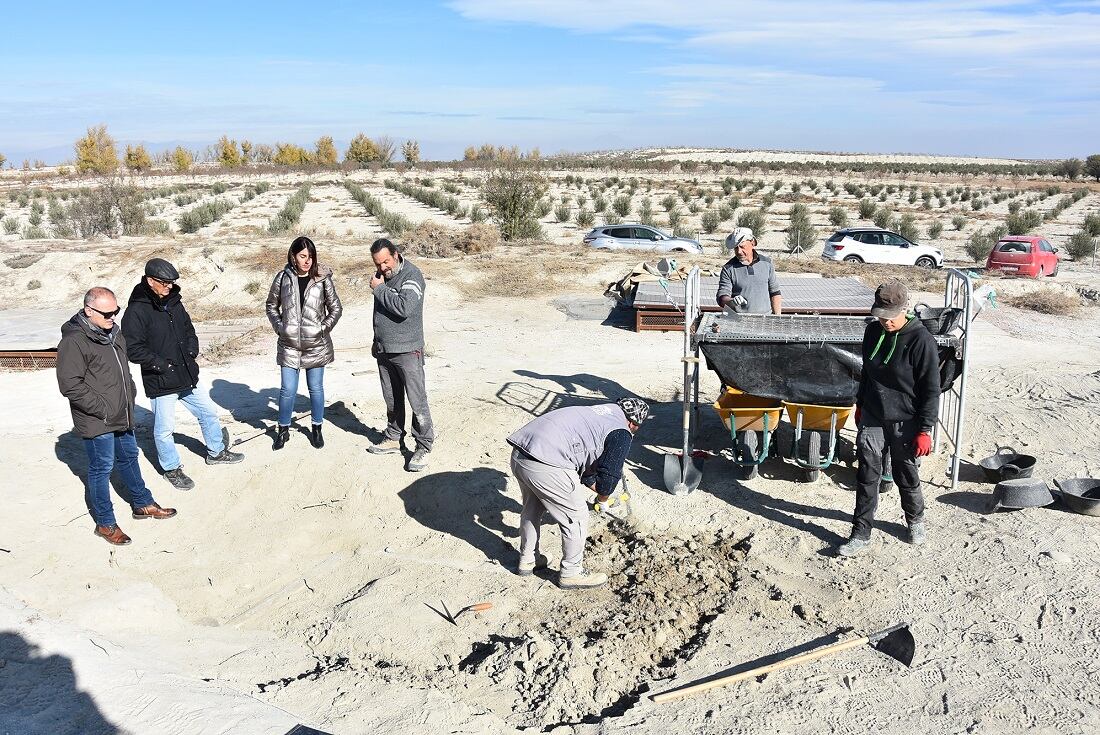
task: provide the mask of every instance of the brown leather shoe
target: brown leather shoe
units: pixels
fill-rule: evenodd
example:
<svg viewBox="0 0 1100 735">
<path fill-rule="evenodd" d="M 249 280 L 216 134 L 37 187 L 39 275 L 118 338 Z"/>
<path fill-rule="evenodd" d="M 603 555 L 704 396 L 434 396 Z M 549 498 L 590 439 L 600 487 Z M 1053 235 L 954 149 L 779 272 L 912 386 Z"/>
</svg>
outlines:
<svg viewBox="0 0 1100 735">
<path fill-rule="evenodd" d="M 117 525 L 106 527 L 97 525 L 94 531 L 95 535 L 102 537 L 109 543 L 113 545 L 127 545 L 131 543 L 131 538 L 126 535 Z"/>
<path fill-rule="evenodd" d="M 161 519 L 170 518 L 178 514 L 175 508 L 162 508 L 158 503 L 153 504 L 133 510 L 133 518 L 139 520 L 148 518 Z"/>
</svg>

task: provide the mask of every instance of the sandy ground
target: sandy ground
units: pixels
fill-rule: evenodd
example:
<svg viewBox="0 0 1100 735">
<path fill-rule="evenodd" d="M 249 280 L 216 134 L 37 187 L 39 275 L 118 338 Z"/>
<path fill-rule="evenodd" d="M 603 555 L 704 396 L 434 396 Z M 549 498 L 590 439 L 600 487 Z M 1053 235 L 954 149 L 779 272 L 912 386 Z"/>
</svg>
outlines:
<svg viewBox="0 0 1100 735">
<path fill-rule="evenodd" d="M 872 554 L 842 562 L 831 551 L 848 534 L 854 472 L 840 465 L 808 485 L 792 465 L 766 464 L 760 478 L 741 482 L 721 456 L 707 460 L 701 488 L 685 498 L 663 492 L 662 455 L 678 443 L 681 338 L 677 334 L 635 333 L 606 322 L 597 294 L 637 256 L 571 258 L 572 285 L 529 297 L 469 299 L 462 288 L 512 251 L 460 260 L 420 260 L 428 278 L 428 377 L 439 440 L 428 473 L 410 475 L 399 457 L 372 457 L 363 450 L 384 426 L 361 269 L 336 270 L 347 312 L 334 333 L 339 357 L 326 373 L 327 446 L 318 452 L 296 431 L 287 449 L 272 453 L 268 435 L 278 388 L 273 343 L 248 284 L 270 281 L 286 243 L 166 241 L 109 243 L 81 251 L 57 245 L 40 263 L 3 276 L 5 293 L 19 278 L 65 273 L 33 303 L 55 309 L 71 302 L 89 278 L 104 278 L 128 295 L 135 265 L 160 248 L 176 257 L 198 310 L 228 299 L 249 314 L 219 328 L 242 336 L 226 348 L 207 338 L 203 377 L 246 461 L 230 467 L 206 467 L 197 424 L 180 410 L 176 433 L 195 491 L 175 492 L 156 472 L 147 399 L 138 400 L 143 472 L 157 500 L 181 511 L 175 520 L 140 524 L 115 507 L 134 545 L 116 550 L 94 536 L 82 494 L 86 459 L 51 372 L 0 373 L 7 409 L 0 418 L 0 460 L 5 468 L 0 545 L 0 732 L 272 733 L 301 722 L 333 733 L 682 732 L 1079 733 L 1100 729 L 1097 520 L 1050 508 L 990 514 L 988 486 L 972 464 L 1004 443 L 1037 456 L 1041 478 L 1100 474 L 1100 320 L 1093 306 L 1074 318 L 1045 317 L 1007 307 L 985 311 L 974 329 L 965 465 L 957 489 L 946 487 L 942 455 L 926 462 L 929 544 L 917 549 L 906 544 L 896 492 L 883 496 Z M 609 589 L 565 594 L 547 577 L 515 577 L 519 499 L 503 438 L 534 415 L 560 405 L 629 394 L 652 401 L 655 418 L 639 433 L 628 464 L 635 518 L 626 526 L 594 520 L 588 563 L 612 576 Z M 900 622 L 911 623 L 918 654 L 908 670 L 867 647 L 671 704 L 655 705 L 649 694 L 752 662 Z M 318 225 L 356 204 L 337 188 L 316 186 L 302 219 Z M 712 410 L 703 406 L 699 446 L 720 453 L 730 442 Z M 555 569 L 560 557 L 557 531 L 546 526 L 542 545 Z M 1096 273 L 1080 266 L 1063 272 L 1059 282 L 1097 283 Z M 360 243 L 323 251 L 348 265 L 362 255 Z M 493 609 L 447 622 L 445 613 L 488 600 Z M 711 399 L 719 386 L 708 372 L 702 394 Z M 1004 282 L 1002 292 L 1034 287 L 1030 282 Z M 533 264 L 549 262 L 544 252 L 523 256 Z M 569 318 L 564 307 L 598 318 Z"/>
<path fill-rule="evenodd" d="M 1089 305 L 1073 317 L 1045 316 L 1004 306 L 985 310 L 975 326 L 963 472 L 957 489 L 947 488 L 942 455 L 925 463 L 930 543 L 919 549 L 907 546 L 896 492 L 883 496 L 872 555 L 842 562 L 831 551 L 848 534 L 854 471 L 839 465 L 808 485 L 792 465 L 766 464 L 760 477 L 740 482 L 722 453 L 731 443 L 712 410 L 703 405 L 699 446 L 712 451 L 699 491 L 678 499 L 663 492 L 662 456 L 679 442 L 680 336 L 624 330 L 598 294 L 644 255 L 585 252 L 578 245 L 585 227 L 542 218 L 549 245 L 419 263 L 429 279 L 426 353 L 433 412 L 440 437 L 428 473 L 411 476 L 397 457 L 372 457 L 363 448 L 381 434 L 384 413 L 370 344 L 367 244 L 384 231 L 344 189 L 341 172 L 137 177 L 140 186 L 195 185 L 196 202 L 179 207 L 170 196 L 149 200 L 150 215 L 173 222 L 182 211 L 218 196 L 239 201 L 244 186 L 264 179 L 273 187 L 195 234 L 94 241 L 25 240 L 0 228 L 0 339 L 55 343 L 41 321 L 66 312 L 92 282 L 112 286 L 125 301 L 147 257 L 167 256 L 181 268 L 187 305 L 201 322 L 204 379 L 246 461 L 230 468 L 205 466 L 197 423 L 180 410 L 176 434 L 195 491 L 175 492 L 156 472 L 148 400 L 138 400 L 142 470 L 158 502 L 181 510 L 176 520 L 148 524 L 130 520 L 118 495 L 115 508 L 134 545 L 116 550 L 94 536 L 82 493 L 87 461 L 51 372 L 1 372 L 0 461 L 5 466 L 0 530 L 0 733 L 283 733 L 299 722 L 333 733 L 682 732 L 1085 733 L 1100 730 L 1097 520 L 1051 508 L 989 513 L 991 490 L 972 464 L 1006 443 L 1037 457 L 1042 478 L 1100 475 L 1100 312 Z M 651 400 L 655 415 L 636 440 L 627 468 L 635 515 L 627 525 L 594 520 L 588 562 L 611 575 L 610 588 L 586 594 L 562 594 L 550 577 L 515 577 L 519 499 L 503 437 L 552 407 L 630 394 Z M 313 186 L 298 229 L 314 236 L 335 272 L 347 312 L 335 333 L 339 359 L 327 370 L 327 447 L 315 451 L 300 432 L 277 454 L 265 433 L 274 421 L 278 370 L 261 302 L 292 238 L 267 238 L 263 228 L 307 179 Z M 631 220 L 648 196 L 660 227 L 667 221 L 661 198 L 676 194 L 683 227 L 698 230 L 708 194 L 723 203 L 722 178 L 708 170 L 694 173 L 551 172 L 550 200 L 591 208 L 597 194 L 611 201 L 634 184 Z M 918 651 L 910 670 L 866 648 L 670 704 L 655 705 L 648 695 L 691 681 L 902 621 L 911 623 Z M 973 212 L 966 200 L 925 211 L 908 202 L 909 189 L 968 186 L 988 200 L 999 188 L 1037 197 L 1041 182 L 906 176 L 851 181 L 898 186 L 881 205 L 947 226 L 935 245 L 957 260 L 971 231 L 1003 221 L 1010 199 Z M 818 232 L 828 234 L 827 207 L 840 203 L 855 225 L 857 200 L 842 188 L 812 194 L 803 176 L 767 173 L 763 191 L 737 195 L 750 208 L 780 184 L 761 243 L 782 268 L 803 271 L 818 251 L 787 261 L 781 250 L 793 200 L 806 202 Z M 395 172 L 357 171 L 349 177 L 408 219 L 461 227 L 462 221 L 383 186 Z M 1096 188 L 1041 229 L 1059 247 L 1100 204 Z M 464 205 L 476 203 L 482 170 L 406 172 L 406 180 L 456 184 Z M 815 160 L 808 153 L 665 150 L 680 160 Z M 1100 289 L 1100 271 L 1089 263 L 1068 263 L 1046 287 Z M 5 175 L 0 208 L 23 231 L 33 211 L 14 196 L 18 178 Z M 726 221 L 689 263 L 718 266 Z M 981 162 L 959 157 L 822 155 L 822 159 Z M 479 280 L 497 273 L 517 298 L 486 297 Z M 1038 287 L 1032 280 L 995 280 L 1000 299 Z M 557 530 L 546 526 L 543 545 L 555 569 L 560 557 Z M 551 276 L 532 290 L 508 263 Z M 447 621 L 446 613 L 489 600 L 493 609 Z M 1046 212 L 1078 183 L 1031 205 Z M 707 372 L 702 395 L 713 399 L 718 380 Z M 962 212 L 968 223 L 956 232 L 949 219 Z M 231 187 L 217 196 L 208 188 L 219 180 Z"/>
</svg>

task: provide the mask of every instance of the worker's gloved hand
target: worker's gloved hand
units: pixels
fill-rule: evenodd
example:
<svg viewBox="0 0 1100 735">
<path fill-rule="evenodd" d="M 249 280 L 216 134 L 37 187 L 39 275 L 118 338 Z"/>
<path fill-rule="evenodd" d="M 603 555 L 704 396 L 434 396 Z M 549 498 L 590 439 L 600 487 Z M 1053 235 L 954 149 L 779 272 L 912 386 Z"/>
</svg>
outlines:
<svg viewBox="0 0 1100 735">
<path fill-rule="evenodd" d="M 932 438 L 930 433 L 922 431 L 918 433 L 914 442 L 914 450 L 916 458 L 930 455 L 932 447 Z"/>
<path fill-rule="evenodd" d="M 624 491 L 620 493 L 614 493 L 609 496 L 601 496 L 596 494 L 593 500 L 593 510 L 597 513 L 605 512 L 621 504 L 626 503 L 629 499 L 629 494 Z"/>
<path fill-rule="evenodd" d="M 861 424 L 862 411 L 858 404 L 855 408 L 854 416 L 857 427 Z"/>
</svg>

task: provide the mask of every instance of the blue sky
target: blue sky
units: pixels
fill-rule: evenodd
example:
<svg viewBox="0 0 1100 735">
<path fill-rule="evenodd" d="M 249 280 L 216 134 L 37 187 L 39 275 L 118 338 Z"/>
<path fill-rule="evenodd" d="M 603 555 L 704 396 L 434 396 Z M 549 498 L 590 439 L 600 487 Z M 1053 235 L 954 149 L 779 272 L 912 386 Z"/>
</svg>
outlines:
<svg viewBox="0 0 1100 735">
<path fill-rule="evenodd" d="M 341 145 L 358 132 L 419 140 L 426 158 L 460 158 L 464 146 L 486 142 L 539 148 L 545 153 L 645 146 L 684 145 L 863 152 L 909 152 L 1035 158 L 1083 157 L 1100 149 L 1100 0 L 1029 2 L 1006 0 L 869 0 L 761 2 L 698 0 L 689 3 L 648 0 L 462 0 L 422 2 L 403 3 L 248 2 L 230 3 L 17 3 L 7 8 L 0 57 L 0 151 L 17 164 L 29 157 L 53 162 L 71 158 L 72 143 L 89 125 L 105 123 L 118 141 L 203 148 L 223 134 L 259 142 L 288 141 L 308 145 L 326 133 Z"/>
</svg>

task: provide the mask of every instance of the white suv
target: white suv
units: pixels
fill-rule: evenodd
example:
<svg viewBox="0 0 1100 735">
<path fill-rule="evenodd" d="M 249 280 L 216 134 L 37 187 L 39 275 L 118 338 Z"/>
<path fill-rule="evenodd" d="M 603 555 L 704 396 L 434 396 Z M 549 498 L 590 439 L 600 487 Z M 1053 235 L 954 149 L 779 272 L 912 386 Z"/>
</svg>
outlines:
<svg viewBox="0 0 1100 735">
<path fill-rule="evenodd" d="M 862 227 L 840 229 L 826 240 L 821 257 L 825 260 L 883 264 L 912 265 L 928 268 L 937 268 L 943 265 L 943 252 L 938 249 L 914 243 L 894 232 L 874 227 Z"/>
</svg>

